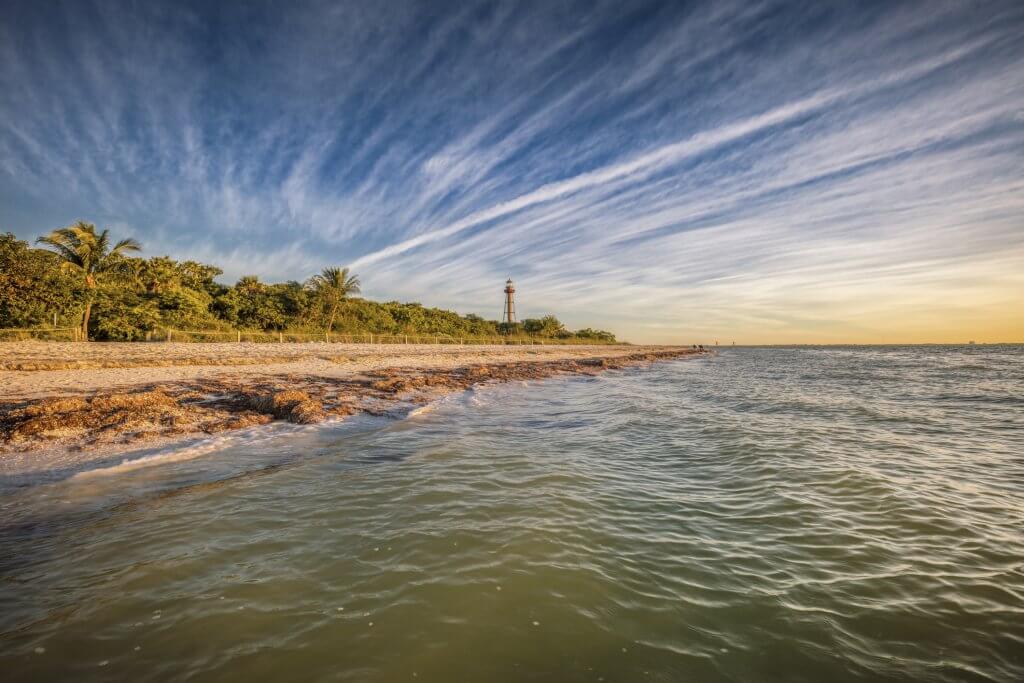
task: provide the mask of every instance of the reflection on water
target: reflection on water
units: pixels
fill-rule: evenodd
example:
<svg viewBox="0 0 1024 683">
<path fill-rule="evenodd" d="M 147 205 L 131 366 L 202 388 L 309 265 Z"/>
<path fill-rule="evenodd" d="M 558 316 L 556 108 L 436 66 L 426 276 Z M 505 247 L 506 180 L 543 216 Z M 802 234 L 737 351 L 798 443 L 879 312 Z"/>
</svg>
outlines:
<svg viewBox="0 0 1024 683">
<path fill-rule="evenodd" d="M 1024 348 L 895 347 L 879 349 L 729 349 L 720 356 L 574 379 L 489 387 L 452 397 L 401 421 L 367 418 L 321 428 L 286 429 L 172 451 L 54 482 L 0 482 L 0 660 L 5 680 L 543 680 L 667 681 L 1022 680 L 1024 671 Z"/>
</svg>

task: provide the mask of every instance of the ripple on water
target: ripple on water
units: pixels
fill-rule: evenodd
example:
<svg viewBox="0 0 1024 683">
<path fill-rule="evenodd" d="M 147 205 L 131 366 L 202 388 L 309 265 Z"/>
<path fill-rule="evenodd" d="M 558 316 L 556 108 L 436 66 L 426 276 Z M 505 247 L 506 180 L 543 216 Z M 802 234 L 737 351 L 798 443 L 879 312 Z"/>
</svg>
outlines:
<svg viewBox="0 0 1024 683">
<path fill-rule="evenodd" d="M 486 387 L 432 404 L 402 422 L 372 420 L 159 454 L 101 474 L 39 484 L 6 499 L 0 536 L 1 654 L 7 680 L 173 679 L 510 680 L 859 680 L 1014 681 L 1024 679 L 1024 422 L 1019 409 L 1024 381 L 1024 349 L 890 348 L 730 350 L 716 358 L 675 362 L 591 378 Z"/>
</svg>

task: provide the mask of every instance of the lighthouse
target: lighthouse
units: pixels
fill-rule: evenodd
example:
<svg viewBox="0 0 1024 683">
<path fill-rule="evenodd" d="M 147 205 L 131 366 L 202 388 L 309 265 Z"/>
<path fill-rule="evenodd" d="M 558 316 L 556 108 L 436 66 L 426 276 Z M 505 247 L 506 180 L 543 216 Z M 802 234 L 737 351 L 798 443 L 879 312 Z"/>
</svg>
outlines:
<svg viewBox="0 0 1024 683">
<path fill-rule="evenodd" d="M 516 324 L 514 298 L 515 288 L 512 280 L 509 278 L 504 289 L 505 297 L 505 303 L 502 322 L 511 325 Z"/>
</svg>

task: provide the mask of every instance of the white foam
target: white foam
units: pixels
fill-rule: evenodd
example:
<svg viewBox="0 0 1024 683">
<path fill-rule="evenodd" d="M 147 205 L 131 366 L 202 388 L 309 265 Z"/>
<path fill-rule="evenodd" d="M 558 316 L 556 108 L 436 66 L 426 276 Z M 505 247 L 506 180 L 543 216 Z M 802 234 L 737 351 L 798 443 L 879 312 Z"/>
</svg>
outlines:
<svg viewBox="0 0 1024 683">
<path fill-rule="evenodd" d="M 133 459 L 127 459 L 115 465 L 83 471 L 72 476 L 71 480 L 78 480 L 101 476 L 108 476 L 151 466 L 193 459 L 224 448 L 232 441 L 231 437 L 220 437 L 213 439 L 206 440 L 188 447 L 164 450 L 145 456 Z"/>
<path fill-rule="evenodd" d="M 144 456 L 126 459 L 117 464 L 83 471 L 71 476 L 70 480 L 79 480 L 114 475 L 148 467 L 186 461 L 216 452 L 241 445 L 251 445 L 283 436 L 329 428 L 337 425 L 341 420 L 328 420 L 322 423 L 310 425 L 289 425 L 279 424 L 268 426 L 258 426 L 214 437 L 207 438 L 188 445 L 173 445 Z"/>
<path fill-rule="evenodd" d="M 437 405 L 436 401 L 424 405 L 414 409 L 408 413 L 408 417 L 412 418 L 427 414 L 433 411 Z"/>
</svg>

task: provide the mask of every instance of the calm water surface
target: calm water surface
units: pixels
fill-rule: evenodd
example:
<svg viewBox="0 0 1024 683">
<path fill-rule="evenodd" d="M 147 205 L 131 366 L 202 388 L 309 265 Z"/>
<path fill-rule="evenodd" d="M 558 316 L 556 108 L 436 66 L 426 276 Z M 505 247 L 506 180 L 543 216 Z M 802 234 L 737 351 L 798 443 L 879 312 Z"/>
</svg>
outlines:
<svg viewBox="0 0 1024 683">
<path fill-rule="evenodd" d="M 341 425 L 269 430 L 183 450 L 149 453 L 150 460 L 86 472 L 59 472 L 51 481 L 0 480 L 0 666 L 4 680 L 243 681 L 255 680 L 434 681 L 1024 681 L 1024 347 L 894 347 L 890 348 L 728 349 L 718 356 L 580 378 L 488 387 L 453 396 L 404 419 L 362 418 Z"/>
</svg>

